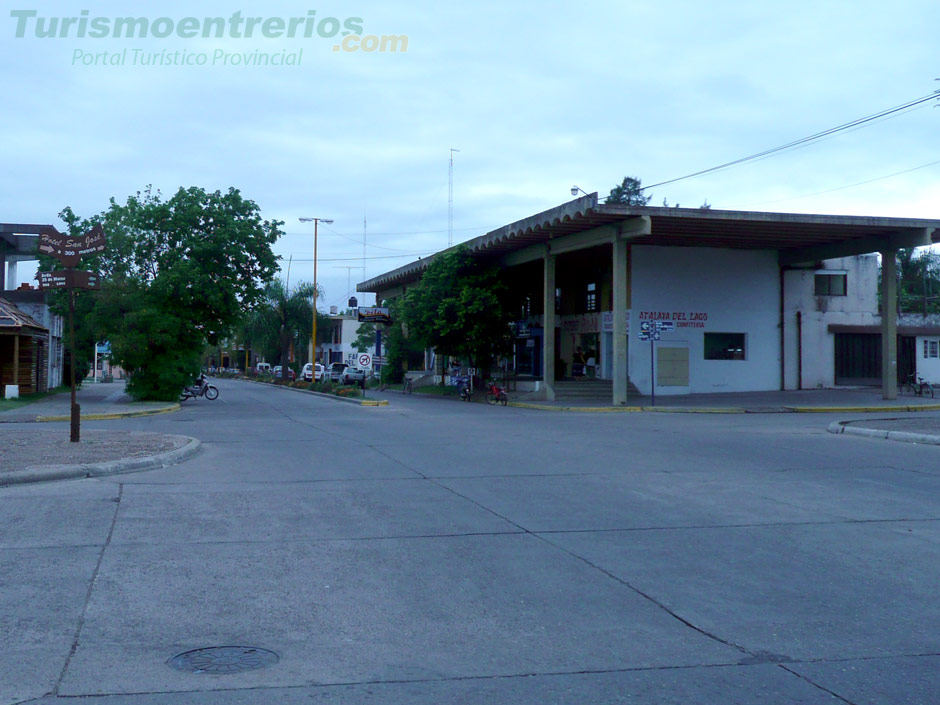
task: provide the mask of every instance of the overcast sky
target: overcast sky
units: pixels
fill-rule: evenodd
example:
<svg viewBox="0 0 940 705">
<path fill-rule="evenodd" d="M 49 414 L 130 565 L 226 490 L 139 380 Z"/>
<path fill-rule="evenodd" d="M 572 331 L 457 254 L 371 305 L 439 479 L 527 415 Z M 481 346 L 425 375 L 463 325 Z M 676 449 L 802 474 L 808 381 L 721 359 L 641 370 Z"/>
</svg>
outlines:
<svg viewBox="0 0 940 705">
<path fill-rule="evenodd" d="M 319 236 L 319 279 L 326 293 L 322 305 L 341 305 L 362 275 L 363 216 L 368 218 L 367 278 L 447 246 L 449 149 L 460 149 L 454 156 L 454 240 L 462 241 L 569 200 L 572 184 L 603 196 L 627 174 L 652 184 L 742 157 L 906 102 L 940 89 L 937 54 L 940 6 L 935 0 L 743 2 L 668 0 L 656 2 L 428 2 L 238 3 L 6 2 L 0 28 L 3 96 L 0 187 L 3 222 L 55 223 L 64 205 L 88 216 L 150 184 L 170 195 L 181 186 L 239 190 L 260 205 L 264 217 L 284 220 L 287 234 L 275 248 L 285 261 L 292 255 L 291 283 L 312 279 L 312 224 L 299 224 L 298 216 L 333 218 Z M 912 111 L 755 163 L 653 189 L 651 203 L 733 209 L 936 218 L 940 196 L 940 163 L 850 189 L 844 187 L 940 161 L 940 111 L 929 102 Z M 19 11 L 33 9 L 42 17 L 106 18 L 143 17 L 155 25 L 145 38 L 93 38 L 72 23 L 66 37 L 37 38 L 38 20 Z M 323 37 L 350 21 L 365 36 L 407 35 L 407 51 L 336 51 L 343 34 Z M 204 18 L 230 18 L 234 14 L 270 19 L 269 36 L 227 23 L 223 37 L 201 37 Z M 178 52 L 206 61 L 205 65 L 138 65 L 144 55 Z M 232 66 L 233 54 L 285 58 L 286 51 L 295 65 Z M 101 65 L 100 53 L 122 54 L 123 66 Z M 286 36 L 291 17 L 304 17 L 293 38 Z M 34 270 L 21 264 L 18 279 L 29 280 Z M 304 36 L 307 17 L 314 17 L 312 36 Z"/>
</svg>

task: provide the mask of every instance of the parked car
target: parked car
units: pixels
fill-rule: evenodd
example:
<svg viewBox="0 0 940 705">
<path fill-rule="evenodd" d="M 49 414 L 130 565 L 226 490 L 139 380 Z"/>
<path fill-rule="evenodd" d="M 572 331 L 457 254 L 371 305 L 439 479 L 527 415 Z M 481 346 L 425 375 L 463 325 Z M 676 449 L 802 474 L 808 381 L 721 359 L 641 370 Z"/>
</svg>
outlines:
<svg viewBox="0 0 940 705">
<path fill-rule="evenodd" d="M 277 379 L 281 379 L 281 372 L 282 368 L 279 364 L 273 368 L 273 376 Z M 289 368 L 287 370 L 287 377 L 291 382 L 296 378 L 296 374 L 293 369 Z"/>
<path fill-rule="evenodd" d="M 341 382 L 343 373 L 347 366 L 345 363 L 337 362 L 331 364 L 329 367 L 329 377 L 332 382 Z"/>
<path fill-rule="evenodd" d="M 343 372 L 342 376 L 342 380 L 344 384 L 358 383 L 363 381 L 366 376 L 365 370 L 361 368 L 353 366 L 347 366 Z"/>
<path fill-rule="evenodd" d="M 306 363 L 302 370 L 302 379 L 306 381 L 321 381 L 324 375 L 325 367 L 319 363 Z"/>
<path fill-rule="evenodd" d="M 271 364 L 264 362 L 259 362 L 256 366 L 256 371 L 258 374 L 267 373 L 271 373 Z"/>
</svg>

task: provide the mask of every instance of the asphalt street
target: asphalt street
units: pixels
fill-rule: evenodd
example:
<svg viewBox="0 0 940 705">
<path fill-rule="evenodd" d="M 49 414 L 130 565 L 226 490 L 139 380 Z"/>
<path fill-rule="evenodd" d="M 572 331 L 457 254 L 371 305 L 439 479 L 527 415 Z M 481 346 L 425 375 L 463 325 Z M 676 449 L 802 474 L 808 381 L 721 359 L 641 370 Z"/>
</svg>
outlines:
<svg viewBox="0 0 940 705">
<path fill-rule="evenodd" d="M 940 700 L 940 448 L 828 433 L 825 427 L 847 415 L 578 414 L 497 407 L 390 393 L 390 407 L 364 408 L 259 385 L 222 380 L 218 401 L 197 400 L 176 414 L 82 425 L 189 435 L 203 442 L 201 453 L 177 466 L 132 475 L 0 488 L 0 703 L 110 705 L 311 703 L 385 705 L 498 704 L 813 705 L 926 705 Z M 236 673 L 185 672 L 167 665 L 176 654 L 217 646 L 255 647 L 277 653 L 277 663 Z"/>
</svg>

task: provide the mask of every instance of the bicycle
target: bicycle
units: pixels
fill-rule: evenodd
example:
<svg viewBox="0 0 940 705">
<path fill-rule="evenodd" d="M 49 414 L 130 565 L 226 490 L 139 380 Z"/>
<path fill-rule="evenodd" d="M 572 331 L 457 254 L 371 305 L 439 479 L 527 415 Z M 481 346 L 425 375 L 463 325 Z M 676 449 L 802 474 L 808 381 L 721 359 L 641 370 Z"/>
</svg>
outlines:
<svg viewBox="0 0 940 705">
<path fill-rule="evenodd" d="M 927 398 L 934 398 L 934 389 L 931 384 L 915 373 L 911 373 L 908 377 L 906 381 L 901 387 L 901 391 L 905 390 L 913 396 L 919 396 Z"/>
<path fill-rule="evenodd" d="M 485 400 L 487 404 L 493 405 L 500 403 L 505 407 L 508 403 L 508 397 L 505 388 L 499 387 L 496 383 L 491 381 L 485 396 Z"/>
</svg>

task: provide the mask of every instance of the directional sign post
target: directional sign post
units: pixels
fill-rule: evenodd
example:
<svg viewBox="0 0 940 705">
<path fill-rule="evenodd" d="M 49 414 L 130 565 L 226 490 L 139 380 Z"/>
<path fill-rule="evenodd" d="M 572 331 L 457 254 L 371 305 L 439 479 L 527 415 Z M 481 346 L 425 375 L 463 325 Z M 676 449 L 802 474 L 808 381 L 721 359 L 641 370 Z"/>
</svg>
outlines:
<svg viewBox="0 0 940 705">
<path fill-rule="evenodd" d="M 650 341 L 651 383 L 651 406 L 655 406 L 655 390 L 656 386 L 655 371 L 655 343 L 661 340 L 662 333 L 672 333 L 675 329 L 675 323 L 671 321 L 640 321 L 639 341 Z"/>
<path fill-rule="evenodd" d="M 74 292 L 76 288 L 85 289 L 99 289 L 99 279 L 96 273 L 74 269 L 83 256 L 96 254 L 106 249 L 106 237 L 101 225 L 97 224 L 79 238 L 58 232 L 52 225 L 42 229 L 39 234 L 38 245 L 39 252 L 59 260 L 66 269 L 52 272 L 40 272 L 37 276 L 40 290 L 63 288 L 68 289 L 69 301 L 69 322 L 71 358 L 71 375 L 70 442 L 80 442 L 80 408 L 76 400 L 74 314 Z"/>
</svg>

